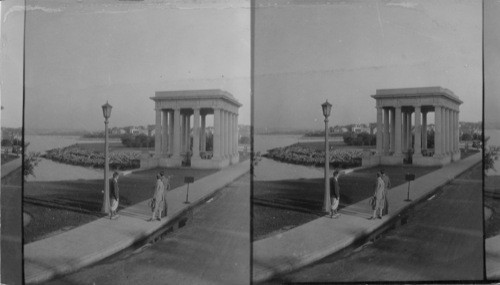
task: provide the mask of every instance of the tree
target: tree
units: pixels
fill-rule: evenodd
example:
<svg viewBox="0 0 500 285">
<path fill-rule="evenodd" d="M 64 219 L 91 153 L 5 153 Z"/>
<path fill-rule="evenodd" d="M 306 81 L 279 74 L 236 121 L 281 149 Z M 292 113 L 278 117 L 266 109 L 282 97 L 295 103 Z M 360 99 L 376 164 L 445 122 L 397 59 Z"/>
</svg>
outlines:
<svg viewBox="0 0 500 285">
<path fill-rule="evenodd" d="M 348 145 L 352 145 L 353 143 L 353 141 L 354 137 L 352 132 L 347 132 L 343 134 L 343 139 L 345 144 Z"/>
<path fill-rule="evenodd" d="M 481 142 L 483 138 L 482 133 L 475 133 L 472 135 L 472 139 L 475 140 L 481 140 Z"/>
<path fill-rule="evenodd" d="M 496 172 L 495 165 L 495 161 L 498 160 L 499 153 L 500 147 L 498 146 L 490 146 L 486 147 L 487 142 L 490 138 L 488 137 L 486 138 L 485 139 L 485 151 L 486 149 L 484 156 L 484 169 L 485 173 L 490 169 Z"/>
<path fill-rule="evenodd" d="M 472 138 L 471 134 L 467 133 L 463 133 L 465 134 L 462 134 L 461 139 L 463 141 L 468 141 L 472 140 Z"/>
<path fill-rule="evenodd" d="M 242 144 L 250 144 L 250 137 L 246 136 L 242 136 L 239 140 L 239 143 Z"/>
<path fill-rule="evenodd" d="M 34 176 L 35 178 L 34 170 L 40 161 L 40 152 L 30 152 L 26 154 L 25 155 L 23 169 L 24 179 L 25 179 L 30 175 Z"/>
<path fill-rule="evenodd" d="M 127 134 L 121 137 L 121 141 L 124 146 L 130 147 L 132 143 L 132 139 L 133 139 L 131 135 Z"/>
<path fill-rule="evenodd" d="M 9 139 L 2 139 L 1 144 L 2 147 L 8 147 L 12 146 L 12 141 Z"/>
</svg>

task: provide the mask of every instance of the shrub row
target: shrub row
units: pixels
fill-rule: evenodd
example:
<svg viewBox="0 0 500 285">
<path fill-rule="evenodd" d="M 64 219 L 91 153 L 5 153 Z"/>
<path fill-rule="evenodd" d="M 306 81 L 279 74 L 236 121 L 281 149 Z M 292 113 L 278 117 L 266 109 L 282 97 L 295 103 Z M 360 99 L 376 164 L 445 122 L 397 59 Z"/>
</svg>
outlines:
<svg viewBox="0 0 500 285">
<path fill-rule="evenodd" d="M 323 166 L 325 162 L 325 151 L 317 150 L 297 144 L 294 144 L 289 146 L 271 149 L 263 156 L 275 160 L 288 163 L 312 166 Z M 329 157 L 330 165 L 339 168 L 348 168 L 361 166 L 363 153 L 362 150 L 354 149 L 335 149 L 331 148 Z"/>
<path fill-rule="evenodd" d="M 104 153 L 83 149 L 75 145 L 72 145 L 67 147 L 52 149 L 46 152 L 42 157 L 62 163 L 81 166 L 99 168 L 104 168 L 105 155 Z M 140 166 L 140 152 L 112 152 L 109 157 L 110 165 L 109 163 L 111 169 L 121 170 L 139 168 Z"/>
</svg>

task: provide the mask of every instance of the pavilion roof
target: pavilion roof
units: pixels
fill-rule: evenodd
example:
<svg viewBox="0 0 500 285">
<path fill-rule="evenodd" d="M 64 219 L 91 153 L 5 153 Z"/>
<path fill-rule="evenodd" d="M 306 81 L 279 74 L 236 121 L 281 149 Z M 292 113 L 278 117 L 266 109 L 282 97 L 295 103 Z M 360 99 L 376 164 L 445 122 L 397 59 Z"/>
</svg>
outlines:
<svg viewBox="0 0 500 285">
<path fill-rule="evenodd" d="M 377 89 L 376 94 L 371 96 L 376 99 L 388 99 L 399 98 L 422 97 L 429 97 L 442 96 L 456 103 L 461 104 L 463 103 L 451 90 L 437 86 L 431 87 L 423 87 L 405 88 L 383 89 Z"/>
<path fill-rule="evenodd" d="M 152 100 L 157 101 L 182 101 L 210 99 L 218 99 L 227 101 L 241 108 L 242 104 L 237 101 L 232 94 L 226 91 L 218 89 L 202 89 L 200 90 L 188 90 L 166 91 L 159 91 L 155 92 L 155 97 L 151 97 Z"/>
</svg>

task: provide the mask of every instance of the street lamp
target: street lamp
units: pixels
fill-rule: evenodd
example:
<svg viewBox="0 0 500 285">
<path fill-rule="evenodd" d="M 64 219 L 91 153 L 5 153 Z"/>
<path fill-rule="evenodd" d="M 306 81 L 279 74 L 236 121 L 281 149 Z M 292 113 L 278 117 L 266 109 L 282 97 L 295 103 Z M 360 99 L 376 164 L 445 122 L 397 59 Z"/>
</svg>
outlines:
<svg viewBox="0 0 500 285">
<path fill-rule="evenodd" d="M 102 208 L 102 212 L 108 214 L 109 214 L 110 210 L 109 187 L 108 175 L 109 171 L 109 154 L 108 147 L 109 149 L 108 140 L 108 120 L 111 114 L 111 111 L 112 107 L 107 101 L 106 104 L 102 105 L 103 115 L 105 119 L 105 155 L 104 178 L 104 196 Z"/>
<path fill-rule="evenodd" d="M 328 117 L 330 116 L 331 110 L 332 105 L 327 101 L 321 105 L 322 107 L 323 114 L 325 118 L 324 123 L 325 121 L 325 159 L 324 176 L 325 184 L 324 182 L 325 187 L 324 198 L 324 211 L 329 213 L 331 205 L 330 196 L 329 173 L 329 153 L 328 130 Z"/>
</svg>

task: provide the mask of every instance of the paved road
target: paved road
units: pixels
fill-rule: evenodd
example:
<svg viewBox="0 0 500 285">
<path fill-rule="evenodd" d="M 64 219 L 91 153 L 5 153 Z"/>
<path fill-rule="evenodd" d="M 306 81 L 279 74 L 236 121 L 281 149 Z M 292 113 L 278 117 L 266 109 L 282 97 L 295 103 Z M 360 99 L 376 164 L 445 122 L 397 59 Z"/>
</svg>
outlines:
<svg viewBox="0 0 500 285">
<path fill-rule="evenodd" d="M 353 251 L 344 256 L 332 255 L 315 264 L 282 277 L 269 283 L 293 282 L 358 281 L 391 281 L 454 280 L 483 280 L 483 262 L 482 201 L 481 197 L 482 185 L 481 163 L 456 179 L 449 185 L 444 187 L 433 199 L 425 202 L 411 212 L 410 217 L 407 224 L 389 232 L 379 239 Z"/>
<path fill-rule="evenodd" d="M 176 231 L 157 243 L 139 249 L 132 253 L 125 253 L 79 272 L 50 281 L 46 284 L 248 284 L 250 279 L 250 242 L 249 238 L 250 218 L 250 176 L 247 174 L 223 189 L 211 202 L 207 203 L 196 210 L 191 221 L 184 227 Z"/>
<path fill-rule="evenodd" d="M 1 185 L 1 221 L 1 258 L 3 261 L 1 264 L 1 280 L 2 284 L 22 284 L 22 223 L 22 169 L 18 168 L 6 177 L 2 178 Z"/>
</svg>

